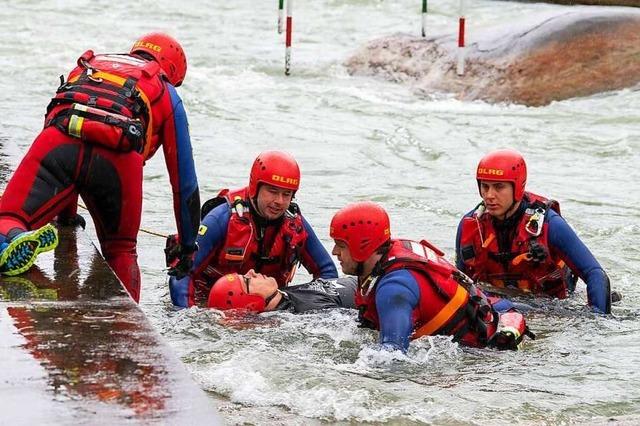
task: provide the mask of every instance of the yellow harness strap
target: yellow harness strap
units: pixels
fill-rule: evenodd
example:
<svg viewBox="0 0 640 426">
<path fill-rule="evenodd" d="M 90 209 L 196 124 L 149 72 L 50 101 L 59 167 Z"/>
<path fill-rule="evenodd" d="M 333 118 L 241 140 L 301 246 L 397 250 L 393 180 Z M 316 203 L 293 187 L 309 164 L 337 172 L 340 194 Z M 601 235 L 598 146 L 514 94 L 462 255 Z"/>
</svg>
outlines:
<svg viewBox="0 0 640 426">
<path fill-rule="evenodd" d="M 85 118 L 77 115 L 71 115 L 69 120 L 68 129 L 68 133 L 72 136 L 80 139 L 82 137 L 81 130 Z"/>
<path fill-rule="evenodd" d="M 429 321 L 414 332 L 413 337 L 418 338 L 427 335 L 431 335 L 448 322 L 451 318 L 467 301 L 468 292 L 460 285 L 458 285 L 456 292 L 451 300 Z"/>
</svg>

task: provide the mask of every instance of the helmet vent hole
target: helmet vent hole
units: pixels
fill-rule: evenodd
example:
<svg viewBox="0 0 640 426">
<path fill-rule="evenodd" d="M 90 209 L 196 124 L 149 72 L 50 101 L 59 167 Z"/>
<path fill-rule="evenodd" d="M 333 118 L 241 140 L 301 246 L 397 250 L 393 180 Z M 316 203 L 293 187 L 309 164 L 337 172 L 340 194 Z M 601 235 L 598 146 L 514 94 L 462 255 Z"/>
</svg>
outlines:
<svg viewBox="0 0 640 426">
<path fill-rule="evenodd" d="M 234 292 L 233 291 L 229 291 L 228 294 L 229 296 L 233 296 L 234 294 Z"/>
</svg>

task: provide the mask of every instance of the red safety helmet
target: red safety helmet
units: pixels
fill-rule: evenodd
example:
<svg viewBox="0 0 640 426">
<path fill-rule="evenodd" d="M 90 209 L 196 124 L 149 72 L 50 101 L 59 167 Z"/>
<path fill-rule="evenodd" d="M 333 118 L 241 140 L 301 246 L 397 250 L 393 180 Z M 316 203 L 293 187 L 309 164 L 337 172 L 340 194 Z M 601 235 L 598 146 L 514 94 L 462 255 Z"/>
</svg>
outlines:
<svg viewBox="0 0 640 426">
<path fill-rule="evenodd" d="M 494 151 L 484 156 L 480 161 L 477 168 L 476 178 L 480 189 L 480 180 L 512 182 L 514 190 L 514 200 L 518 201 L 522 200 L 524 194 L 527 176 L 527 170 L 525 160 L 519 152 L 509 149 L 503 149 Z"/>
<path fill-rule="evenodd" d="M 187 63 L 185 54 L 183 49 L 179 42 L 172 37 L 164 33 L 154 32 L 143 36 L 135 42 L 130 52 L 131 54 L 138 53 L 146 53 L 150 55 L 157 61 L 168 80 L 173 86 L 177 87 L 181 85 L 185 77 L 187 69 Z"/>
<path fill-rule="evenodd" d="M 284 152 L 278 151 L 265 151 L 258 155 L 254 162 L 250 172 L 249 191 L 250 198 L 254 198 L 257 195 L 259 183 L 265 183 L 281 188 L 297 191 L 299 187 L 300 177 L 300 172 L 299 167 L 295 159 L 290 155 Z"/>
<path fill-rule="evenodd" d="M 390 223 L 388 215 L 382 207 L 372 202 L 359 202 L 347 206 L 338 211 L 332 219 L 330 226 L 330 236 L 332 239 L 342 241 L 347 244 L 352 259 L 358 262 L 362 262 L 369 258 L 379 247 L 390 239 Z"/>
<path fill-rule="evenodd" d="M 245 290 L 244 279 L 242 275 L 236 273 L 232 273 L 223 276 L 215 282 L 210 291 L 207 304 L 208 308 L 214 308 L 219 310 L 238 309 L 243 309 L 259 313 L 264 311 L 265 307 L 265 300 L 260 296 L 248 294 Z"/>
</svg>

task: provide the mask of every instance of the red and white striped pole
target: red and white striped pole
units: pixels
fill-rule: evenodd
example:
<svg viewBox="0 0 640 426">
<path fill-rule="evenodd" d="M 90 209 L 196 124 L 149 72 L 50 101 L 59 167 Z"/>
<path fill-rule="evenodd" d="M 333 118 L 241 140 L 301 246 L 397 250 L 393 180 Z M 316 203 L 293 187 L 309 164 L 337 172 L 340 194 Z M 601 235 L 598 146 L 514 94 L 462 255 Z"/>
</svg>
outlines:
<svg viewBox="0 0 640 426">
<path fill-rule="evenodd" d="M 291 59 L 291 53 L 292 31 L 292 6 L 293 0 L 287 0 L 287 6 L 286 29 L 286 37 L 285 60 L 285 75 L 290 75 Z"/>
<path fill-rule="evenodd" d="M 281 34 L 283 31 L 283 18 L 284 0 L 278 0 L 279 5 L 278 6 L 278 19 L 277 24 L 278 34 Z"/>
<path fill-rule="evenodd" d="M 458 52 L 457 71 L 457 75 L 461 76 L 464 75 L 465 59 L 465 0 L 459 0 L 459 21 L 458 44 Z"/>
</svg>

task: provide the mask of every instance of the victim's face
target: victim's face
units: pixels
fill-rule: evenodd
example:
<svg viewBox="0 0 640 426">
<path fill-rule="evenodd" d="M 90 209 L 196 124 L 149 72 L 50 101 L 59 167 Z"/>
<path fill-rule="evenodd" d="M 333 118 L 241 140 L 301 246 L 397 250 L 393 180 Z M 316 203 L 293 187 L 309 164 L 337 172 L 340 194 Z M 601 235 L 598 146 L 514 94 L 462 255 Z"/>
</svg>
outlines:
<svg viewBox="0 0 640 426">
<path fill-rule="evenodd" d="M 264 274 L 256 273 L 252 268 L 248 272 L 243 275 L 244 282 L 246 286 L 246 290 L 248 294 L 258 295 L 264 297 L 268 296 L 278 289 L 277 281 L 273 277 L 265 276 Z"/>
</svg>

